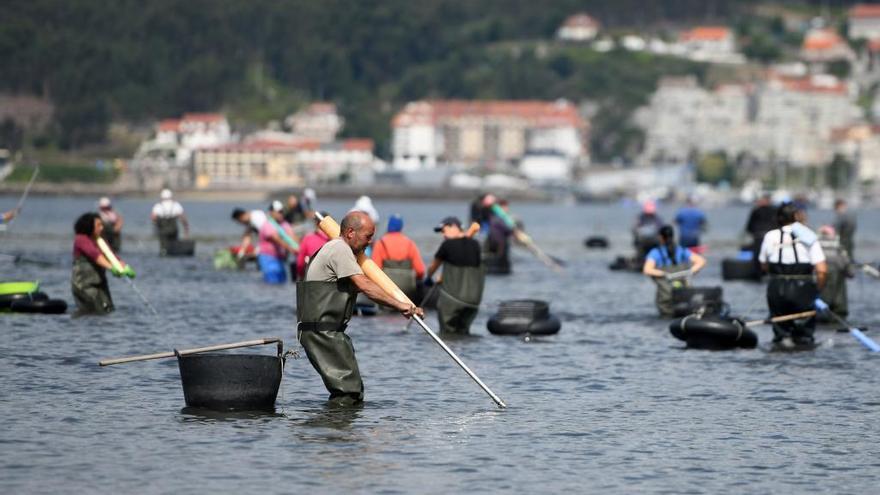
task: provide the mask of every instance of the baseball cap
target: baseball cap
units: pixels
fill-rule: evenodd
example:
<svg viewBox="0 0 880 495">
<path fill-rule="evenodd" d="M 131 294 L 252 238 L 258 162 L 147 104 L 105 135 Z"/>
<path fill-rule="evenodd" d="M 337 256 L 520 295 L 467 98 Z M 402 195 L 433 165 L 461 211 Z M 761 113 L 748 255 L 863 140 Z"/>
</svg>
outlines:
<svg viewBox="0 0 880 495">
<path fill-rule="evenodd" d="M 461 222 L 456 216 L 450 216 L 443 219 L 434 229 L 435 232 L 441 232 L 445 226 L 454 225 L 461 228 Z"/>
</svg>

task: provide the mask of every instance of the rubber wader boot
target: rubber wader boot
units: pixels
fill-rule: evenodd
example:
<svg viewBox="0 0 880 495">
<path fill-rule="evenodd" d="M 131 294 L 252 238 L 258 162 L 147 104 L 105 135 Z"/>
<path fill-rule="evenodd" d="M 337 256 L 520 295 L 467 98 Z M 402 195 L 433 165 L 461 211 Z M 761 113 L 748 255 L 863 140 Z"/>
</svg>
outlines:
<svg viewBox="0 0 880 495">
<path fill-rule="evenodd" d="M 768 305 L 772 316 L 778 316 L 812 310 L 818 291 L 812 275 L 813 266 L 809 264 L 793 264 L 786 265 L 770 264 L 770 278 L 767 289 L 767 295 Z M 814 317 L 773 324 L 774 342 L 778 342 L 787 337 L 791 337 L 796 344 L 812 344 L 816 318 Z"/>
<path fill-rule="evenodd" d="M 110 293 L 105 270 L 99 267 L 81 255 L 74 260 L 71 278 L 71 287 L 77 308 L 77 314 L 105 314 L 114 310 L 114 305 Z"/>
<path fill-rule="evenodd" d="M 336 405 L 354 404 L 364 400 L 364 388 L 352 343 L 345 330 L 353 312 L 356 298 L 356 291 L 348 278 L 337 282 L 303 281 L 297 282 L 297 301 L 298 337 L 310 362 L 321 377 L 325 386 L 330 393 L 329 400 Z"/>
<path fill-rule="evenodd" d="M 468 334 L 470 326 L 477 315 L 482 297 L 485 279 L 485 272 L 483 267 L 465 266 L 458 266 L 447 263 L 443 264 L 443 282 L 439 289 L 437 309 L 441 333 Z"/>
</svg>

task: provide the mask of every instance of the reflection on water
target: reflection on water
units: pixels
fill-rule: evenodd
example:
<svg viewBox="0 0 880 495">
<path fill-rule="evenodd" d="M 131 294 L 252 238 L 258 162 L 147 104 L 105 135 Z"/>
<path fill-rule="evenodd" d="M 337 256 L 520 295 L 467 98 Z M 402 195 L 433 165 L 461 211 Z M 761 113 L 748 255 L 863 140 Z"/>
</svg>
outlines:
<svg viewBox="0 0 880 495">
<path fill-rule="evenodd" d="M 265 287 L 256 271 L 215 271 L 210 261 L 213 250 L 236 241 L 241 229 L 227 219 L 233 203 L 185 203 L 195 233 L 216 239 L 199 243 L 195 259 L 158 258 L 156 241 L 124 242 L 123 258 L 138 270 L 137 286 L 162 315 L 157 320 L 124 281 L 110 280 L 117 312 L 101 317 L 0 314 L 0 493 L 83 492 L 162 493 L 192 491 L 292 493 L 640 492 L 872 493 L 880 480 L 880 434 L 870 423 L 880 412 L 880 360 L 834 326 L 816 332 L 823 345 L 814 351 L 791 353 L 765 352 L 772 333 L 768 327 L 756 328 L 763 348 L 725 352 L 689 351 L 669 335 L 668 321 L 655 318 L 653 283 L 637 274 L 609 272 L 608 263 L 631 248 L 625 232 L 610 231 L 611 250 L 586 250 L 581 242 L 599 218 L 605 225 L 629 225 L 635 211 L 613 206 L 512 205 L 542 249 L 569 262 L 564 274 L 551 272 L 524 251 L 514 250 L 514 274 L 489 278 L 481 311 L 472 327 L 476 337 L 446 339 L 451 349 L 510 407 L 502 411 L 425 333 L 395 315 L 354 319 L 349 327 L 366 387 L 366 401 L 361 408 L 328 408 L 323 384 L 306 359 L 288 360 L 274 412 L 219 412 L 185 408 L 178 370 L 172 359 L 99 368 L 98 359 L 277 336 L 296 347 L 293 286 Z M 0 262 L 0 279 L 40 280 L 46 293 L 69 300 L 71 222 L 94 203 L 92 198 L 32 198 L 15 228 L 23 236 L 0 239 L 2 250 L 60 262 L 55 266 Z M 524 298 L 545 299 L 564 325 L 557 335 L 525 340 L 488 335 L 485 324 L 501 301 Z M 428 259 L 441 241 L 431 229 L 445 215 L 467 216 L 466 204 L 374 202 L 381 212 L 406 211 L 406 229 Z M 735 252 L 745 208 L 710 210 L 709 265 L 698 277 L 698 285 L 721 285 L 720 259 Z M 849 283 L 852 324 L 880 329 L 876 295 L 880 281 L 859 277 Z M 733 312 L 751 319 L 767 317 L 760 283 L 722 283 Z M 148 239 L 150 201 L 122 199 L 116 202 L 126 217 L 126 232 Z M 880 260 L 880 213 L 870 212 L 861 215 L 859 256 Z M 339 218 L 351 202 L 322 201 L 322 206 Z M 811 212 L 811 218 L 826 222 L 828 212 Z M 436 330 L 436 315 L 429 314 L 425 321 Z"/>
</svg>

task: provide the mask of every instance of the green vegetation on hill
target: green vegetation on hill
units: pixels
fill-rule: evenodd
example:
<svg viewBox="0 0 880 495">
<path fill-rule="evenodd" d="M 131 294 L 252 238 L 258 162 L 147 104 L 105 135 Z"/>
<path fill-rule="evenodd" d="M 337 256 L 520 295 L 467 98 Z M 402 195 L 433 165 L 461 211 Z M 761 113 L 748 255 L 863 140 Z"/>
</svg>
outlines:
<svg viewBox="0 0 880 495">
<path fill-rule="evenodd" d="M 278 119 L 310 100 L 336 101 L 346 119 L 345 135 L 373 137 L 379 145 L 378 152 L 388 155 L 389 118 L 406 101 L 417 98 L 567 98 L 574 101 L 591 100 L 599 106 L 593 122 L 593 143 L 598 160 L 627 155 L 641 136 L 628 122 L 630 111 L 645 100 L 661 75 L 703 71 L 701 67 L 681 61 L 620 52 L 598 54 L 586 49 L 553 45 L 543 54 L 521 40 L 551 39 L 557 26 L 571 13 L 587 11 L 612 28 L 646 28 L 663 24 L 721 22 L 741 15 L 756 1 L 684 0 L 653 1 L 635 0 L 558 0 L 546 3 L 522 0 L 186 0 L 116 1 L 71 0 L 32 0 L 6 3 L 0 22 L 0 60 L 4 60 L 0 92 L 43 95 L 56 105 L 55 121 L 44 136 L 28 136 L 23 141 L 74 150 L 105 139 L 110 121 L 144 122 L 189 111 L 228 111 L 235 124 L 262 124 L 269 119 Z M 775 55 L 765 42 L 756 43 L 755 50 L 771 60 Z M 0 134 L 13 136 L 19 146 L 23 139 L 12 129 Z"/>
</svg>

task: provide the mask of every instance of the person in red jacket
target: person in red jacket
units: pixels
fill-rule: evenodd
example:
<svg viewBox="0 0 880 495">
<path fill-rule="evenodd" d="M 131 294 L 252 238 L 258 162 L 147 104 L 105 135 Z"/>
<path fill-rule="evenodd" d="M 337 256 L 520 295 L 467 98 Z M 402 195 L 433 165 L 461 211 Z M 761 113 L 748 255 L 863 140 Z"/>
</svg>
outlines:
<svg viewBox="0 0 880 495">
<path fill-rule="evenodd" d="M 374 243 L 372 251 L 372 259 L 398 286 L 411 299 L 415 299 L 417 288 L 417 282 L 423 279 L 425 272 L 425 266 L 418 248 L 414 242 L 402 233 L 403 225 L 403 218 L 398 214 L 394 214 L 389 218 L 387 232 L 380 240 Z"/>
</svg>

